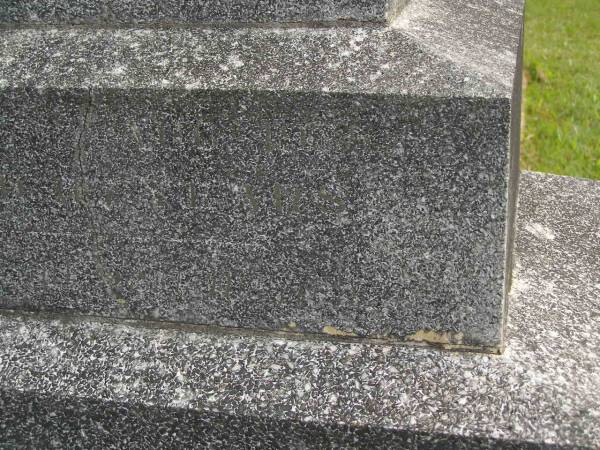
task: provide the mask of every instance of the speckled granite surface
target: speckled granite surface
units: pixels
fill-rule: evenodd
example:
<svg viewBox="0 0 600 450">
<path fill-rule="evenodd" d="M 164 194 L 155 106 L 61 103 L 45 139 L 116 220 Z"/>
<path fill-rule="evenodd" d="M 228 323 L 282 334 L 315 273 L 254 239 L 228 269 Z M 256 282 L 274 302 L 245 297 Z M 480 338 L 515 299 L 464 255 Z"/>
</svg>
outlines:
<svg viewBox="0 0 600 450">
<path fill-rule="evenodd" d="M 430 340 L 494 350 L 502 346 L 505 294 L 510 275 L 510 229 L 519 141 L 510 139 L 518 125 L 520 75 L 518 61 L 523 1 L 504 0 L 501 6 L 478 0 L 478 10 L 454 2 L 414 0 L 391 27 L 303 29 L 85 29 L 5 30 L 0 33 L 0 226 L 6 237 L 0 244 L 0 298 L 2 306 L 127 318 L 168 320 L 225 326 L 411 340 Z M 461 24 L 471 30 L 467 37 L 458 32 Z M 469 49 L 468 60 L 455 47 Z"/>
<path fill-rule="evenodd" d="M 0 439 L 4 445 L 55 448 L 122 446 L 164 448 L 428 448 L 600 449 L 600 270 L 600 183 L 526 172 L 522 178 L 517 246 L 517 272 L 511 299 L 507 349 L 502 356 L 456 353 L 410 347 L 334 342 L 287 341 L 279 337 L 195 333 L 181 329 L 149 329 L 139 324 L 39 319 L 35 315 L 3 314 L 0 319 Z"/>
<path fill-rule="evenodd" d="M 0 5 L 0 23 L 25 25 L 48 24 L 90 24 L 94 25 L 115 24 L 167 24 L 180 23 L 187 24 L 210 23 L 251 22 L 265 23 L 274 22 L 355 21 L 384 22 L 394 19 L 407 0 L 210 0 L 26 0 L 1 0 Z"/>
</svg>

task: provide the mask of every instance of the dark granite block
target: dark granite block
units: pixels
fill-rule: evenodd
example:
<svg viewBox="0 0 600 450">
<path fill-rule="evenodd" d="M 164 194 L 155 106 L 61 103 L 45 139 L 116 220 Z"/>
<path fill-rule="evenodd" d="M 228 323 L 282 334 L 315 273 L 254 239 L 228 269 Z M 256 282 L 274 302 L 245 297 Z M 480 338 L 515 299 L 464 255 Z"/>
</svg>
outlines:
<svg viewBox="0 0 600 450">
<path fill-rule="evenodd" d="M 0 43 L 0 130 L 3 191 L 0 225 L 5 233 L 1 282 L 11 297 L 7 304 L 37 309 L 74 309 L 84 314 L 168 320 L 224 326 L 412 340 L 494 350 L 502 346 L 505 298 L 510 276 L 510 233 L 515 196 L 518 120 L 518 91 L 513 91 L 513 80 L 517 80 L 521 3 L 514 0 L 512 15 L 504 16 L 496 48 L 486 47 L 475 56 L 491 64 L 483 71 L 456 56 L 457 63 L 431 50 L 429 39 L 437 40 L 434 24 L 408 7 L 397 28 L 261 30 L 123 30 L 4 31 Z M 36 283 L 41 265 L 15 272 L 14 261 L 26 261 L 30 254 L 47 266 L 71 264 L 67 271 L 87 273 L 85 292 L 58 274 L 51 290 Z M 79 254 L 56 249 L 61 236 L 83 242 Z M 444 26 L 449 47 L 462 43 L 450 19 Z M 491 7 L 478 26 L 484 28 L 498 11 Z M 419 41 L 412 37 L 416 26 L 429 29 Z M 513 61 L 506 61 L 507 48 L 513 49 Z"/>
<path fill-rule="evenodd" d="M 202 327 L 175 324 L 83 319 L 67 315 L 47 315 L 3 312 L 0 317 L 0 446 L 34 448 L 140 448 L 445 449 L 600 449 L 600 352 L 600 297 L 599 182 L 528 173 L 522 177 L 514 288 L 511 293 L 507 348 L 502 356 L 462 353 L 394 345 L 373 345 L 362 342 L 289 340 L 257 333 L 215 333 Z"/>
<path fill-rule="evenodd" d="M 84 117 L 88 101 L 86 92 L 65 96 L 58 90 L 42 93 L 35 89 L 1 90 L 0 135 L 1 157 L 0 188 L 0 230 L 5 233 L 26 232 L 32 231 L 68 235 L 79 232 L 92 224 L 83 207 L 84 187 L 76 177 L 81 171 L 80 150 L 83 144 L 80 131 L 85 121 Z M 37 211 L 42 214 L 31 215 L 29 211 Z"/>
<path fill-rule="evenodd" d="M 129 24 L 166 24 L 231 23 L 250 22 L 263 23 L 286 22 L 330 22 L 341 21 L 384 22 L 393 20 L 408 0 L 260 0 L 256 1 L 242 0 L 64 0 L 1 0 L 0 5 L 0 23 L 21 25 L 54 24 L 77 24 L 110 25 Z"/>
<path fill-rule="evenodd" d="M 93 240 L 87 236 L 62 233 L 28 232 L 29 233 L 3 233 L 0 249 L 0 299 L 1 307 L 59 311 L 75 311 L 88 310 L 92 304 L 99 308 L 104 305 L 95 305 L 95 301 L 109 295 L 102 283 L 103 272 L 99 269 L 97 259 L 91 251 Z M 114 310 L 119 305 L 115 303 L 110 305 Z M 106 310 L 110 311 L 109 307 L 105 306 Z"/>
</svg>

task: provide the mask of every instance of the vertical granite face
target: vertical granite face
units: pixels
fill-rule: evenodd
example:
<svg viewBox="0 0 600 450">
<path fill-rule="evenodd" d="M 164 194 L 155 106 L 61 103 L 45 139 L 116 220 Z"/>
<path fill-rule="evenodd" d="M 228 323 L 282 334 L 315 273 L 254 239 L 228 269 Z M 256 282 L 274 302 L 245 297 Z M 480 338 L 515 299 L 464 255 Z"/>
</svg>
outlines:
<svg viewBox="0 0 600 450">
<path fill-rule="evenodd" d="M 515 194 L 515 130 L 518 125 L 518 91 L 513 91 L 520 30 L 519 1 L 505 34 L 516 54 L 513 68 L 499 58 L 494 77 L 446 59 L 411 37 L 409 28 L 250 30 L 73 30 L 57 31 L 13 30 L 3 32 L 0 44 L 1 229 L 5 238 L 0 245 L 0 297 L 3 308 L 62 311 L 105 316 L 178 321 L 221 326 L 380 338 L 493 350 L 502 347 L 505 299 L 510 276 L 511 232 Z"/>
<path fill-rule="evenodd" d="M 13 0 L 2 0 L 0 4 L 0 23 L 16 25 L 31 24 L 92 24 L 96 25 L 111 24 L 225 23 L 232 22 L 254 22 L 258 23 L 281 22 L 324 22 L 341 21 L 386 22 L 394 19 L 408 0 L 260 0 L 256 1 L 242 0 L 159 0 L 35 0 L 31 1 Z"/>
<path fill-rule="evenodd" d="M 494 120 L 510 113 L 506 103 L 471 100 L 426 100 L 422 102 L 354 96 L 312 95 L 171 93 L 170 101 L 153 92 L 58 95 L 54 92 L 35 93 L 22 91 L 3 98 L 3 110 L 12 112 L 2 138 L 28 120 L 35 120 L 39 130 L 15 139 L 2 157 L 12 189 L 4 201 L 1 226 L 12 234 L 2 247 L 2 275 L 7 305 L 18 307 L 24 298 L 39 308 L 77 309 L 85 312 L 130 317 L 151 317 L 231 326 L 282 329 L 294 321 L 302 331 L 319 331 L 328 326 L 367 336 L 402 336 L 416 323 L 420 329 L 471 330 L 472 335 L 497 340 L 498 326 L 491 330 L 478 316 L 499 324 L 503 285 L 504 156 L 495 155 L 497 137 L 508 136 L 508 124 Z M 244 122 L 233 113 L 243 105 Z M 411 117 L 403 123 L 389 118 L 407 115 Z M 263 117 L 267 111 L 278 111 L 277 117 Z M 482 176 L 483 167 L 496 175 Z M 439 116 L 448 115 L 443 126 Z"/>
</svg>

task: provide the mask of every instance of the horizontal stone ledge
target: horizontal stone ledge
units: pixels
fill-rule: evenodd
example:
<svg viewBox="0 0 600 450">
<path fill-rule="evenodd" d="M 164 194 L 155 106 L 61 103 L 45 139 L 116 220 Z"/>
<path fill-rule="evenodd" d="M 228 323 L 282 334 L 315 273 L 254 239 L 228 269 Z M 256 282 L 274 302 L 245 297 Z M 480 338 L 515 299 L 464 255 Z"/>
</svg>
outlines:
<svg viewBox="0 0 600 450">
<path fill-rule="evenodd" d="M 42 0 L 32 1 L 10 0 L 0 3 L 0 23 L 9 24 L 86 24 L 90 25 L 119 24 L 150 24 L 173 23 L 193 24 L 202 23 L 210 24 L 229 23 L 336 22 L 350 21 L 384 23 L 393 20 L 408 0 L 262 0 L 255 1 L 241 0 L 159 0 Z"/>
<path fill-rule="evenodd" d="M 2 444 L 38 448 L 51 441 L 67 447 L 151 446 L 188 447 L 199 445 L 227 448 L 322 448 L 543 449 L 566 450 L 599 448 L 600 379 L 597 375 L 600 366 L 598 314 L 600 299 L 598 224 L 599 182 L 525 172 L 522 177 L 517 246 L 517 269 L 511 299 L 507 348 L 502 356 L 463 354 L 397 346 L 333 342 L 290 341 L 278 337 L 238 336 L 188 332 L 183 329 L 156 329 L 82 320 L 48 320 L 31 315 L 0 315 L 0 401 Z"/>
<path fill-rule="evenodd" d="M 427 46 L 397 30 L 386 28 L 345 28 L 341 29 L 289 29 L 274 31 L 269 29 L 169 30 L 0 30 L 0 89 L 20 87 L 84 89 L 89 88 L 154 89 L 166 92 L 177 89 L 234 91 L 239 90 L 256 90 L 302 92 L 324 92 L 447 97 L 452 96 L 511 97 L 519 41 L 510 37 L 514 58 L 508 65 L 499 58 L 491 67 L 495 73 L 490 76 L 473 71 L 469 65 L 456 63 L 428 50 Z"/>
</svg>

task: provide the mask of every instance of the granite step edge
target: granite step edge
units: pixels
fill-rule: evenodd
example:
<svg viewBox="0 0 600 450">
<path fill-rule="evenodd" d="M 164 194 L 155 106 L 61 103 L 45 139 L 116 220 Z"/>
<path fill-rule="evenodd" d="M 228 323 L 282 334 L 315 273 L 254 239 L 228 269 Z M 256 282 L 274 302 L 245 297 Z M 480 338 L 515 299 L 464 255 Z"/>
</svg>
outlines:
<svg viewBox="0 0 600 450">
<path fill-rule="evenodd" d="M 96 87 L 122 89 L 144 88 L 162 90 L 177 89 L 192 90 L 253 90 L 384 95 L 382 96 L 510 98 L 513 90 L 507 87 L 513 74 L 499 80 L 482 76 L 467 66 L 431 52 L 416 39 L 399 30 L 358 27 L 339 29 L 229 29 L 209 30 L 171 29 L 91 30 L 86 29 L 14 30 L 0 30 L 0 88 L 25 87 L 75 89 Z"/>
</svg>

